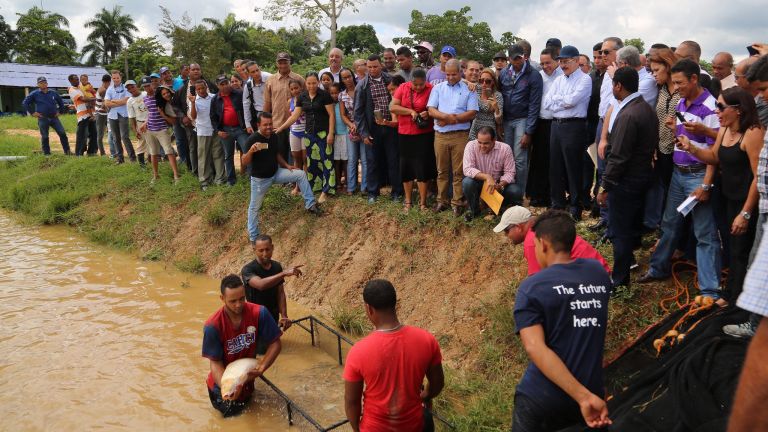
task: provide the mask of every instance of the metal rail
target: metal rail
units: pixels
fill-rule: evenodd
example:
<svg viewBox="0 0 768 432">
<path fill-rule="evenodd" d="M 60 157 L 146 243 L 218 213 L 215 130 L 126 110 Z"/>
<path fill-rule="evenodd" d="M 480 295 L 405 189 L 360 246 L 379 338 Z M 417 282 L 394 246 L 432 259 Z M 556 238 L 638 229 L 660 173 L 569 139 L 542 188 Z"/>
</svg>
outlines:
<svg viewBox="0 0 768 432">
<path fill-rule="evenodd" d="M 312 315 L 292 320 L 292 324 L 310 333 L 312 346 L 316 346 L 316 342 L 315 334 L 316 326 L 320 326 L 336 336 L 337 344 L 338 364 L 343 366 L 343 358 L 342 341 L 350 346 L 354 346 L 354 342 L 336 330 L 332 328 Z M 265 376 L 260 376 L 261 380 L 274 391 L 285 401 L 288 414 L 289 425 L 293 425 L 293 415 L 294 411 L 304 418 L 308 422 L 318 431 L 324 432 L 333 430 L 347 423 L 347 419 L 339 421 L 327 427 L 324 427 L 298 405 L 287 395 L 269 380 Z M 455 426 L 442 417 L 430 410 L 434 418 L 452 430 L 455 430 Z M 309 321 L 309 326 L 302 324 L 306 321 Z"/>
</svg>

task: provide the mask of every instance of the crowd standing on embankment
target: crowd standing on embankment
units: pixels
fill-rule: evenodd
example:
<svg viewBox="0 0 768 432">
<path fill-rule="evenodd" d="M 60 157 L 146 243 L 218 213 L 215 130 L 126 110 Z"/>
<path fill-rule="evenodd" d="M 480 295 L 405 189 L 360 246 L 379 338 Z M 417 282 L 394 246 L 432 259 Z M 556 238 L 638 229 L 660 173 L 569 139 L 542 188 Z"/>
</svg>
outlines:
<svg viewBox="0 0 768 432">
<path fill-rule="evenodd" d="M 260 351 L 268 353 L 249 379 L 263 373 L 280 351 L 278 328 L 289 328 L 283 278 L 302 275 L 300 268 L 285 269 L 271 258 L 272 240 L 259 231 L 258 214 L 266 192 L 273 183 L 292 184 L 294 194 L 302 194 L 306 211 L 321 216 L 320 205 L 336 194 L 363 194 L 371 204 L 381 199 L 382 188 L 389 185 L 389 199 L 403 202 L 404 211 L 448 211 L 466 220 L 503 214 L 495 232 L 504 232 L 514 244 L 523 243 L 530 276 L 519 286 L 514 319 L 531 363 L 516 391 L 513 431 L 551 430 L 580 420 L 594 428 L 610 424 L 603 394 L 601 366 L 609 295 L 619 287 L 631 287 L 630 270 L 637 266 L 633 252 L 644 234 L 656 233 L 658 238 L 647 272 L 636 280 L 639 284 L 671 277 L 673 261 L 694 250 L 701 305 L 735 305 L 754 313 L 749 322 L 725 326 L 722 331 L 734 337 L 756 337 L 747 361 L 732 421 L 733 430 L 759 429 L 767 421 L 742 407 L 765 402 L 765 392 L 747 393 L 766 381 L 759 357 L 768 345 L 765 325 L 756 326 L 768 312 L 767 244 L 763 234 L 768 217 L 768 146 L 764 145 L 768 116 L 768 44 L 750 45 L 750 56 L 735 65 L 732 54 L 723 51 L 713 58 L 713 77 L 700 66 L 701 47 L 693 40 L 672 47 L 658 42 L 645 55 L 616 37 L 607 37 L 585 54 L 553 37 L 534 59 L 531 45 L 523 40 L 496 54 L 488 68 L 475 59 L 460 59 L 452 45 L 436 51 L 429 41 L 406 47 L 355 60 L 353 71 L 342 67 L 343 53 L 337 47 L 329 50 L 329 67 L 303 77 L 291 71 L 291 54 L 279 52 L 274 75 L 248 59 L 234 62 L 234 75 L 222 74 L 209 82 L 198 64 L 183 65 L 175 78 L 167 66 L 135 83 L 113 70 L 96 89 L 81 77 L 71 75 L 69 92 L 78 116 L 76 156 L 104 154 L 104 135 L 113 160 L 145 163 L 148 151 L 156 183 L 160 158 L 170 161 L 175 182 L 182 173 L 175 161 L 199 179 L 202 188 L 236 183 L 235 150 L 240 152 L 241 171 L 251 182 L 247 232 L 257 258 L 237 277 L 226 277 L 221 286 L 222 309 L 206 323 L 203 354 L 212 361 L 208 385 L 213 405 L 228 415 L 241 408 L 223 400 L 218 382 L 228 362 Z M 397 321 L 395 287 L 378 279 L 367 284 L 363 294 L 367 314 L 377 329 L 352 349 L 344 372 L 349 420 L 355 430 L 427 430 L 432 424 L 421 407 L 442 390 L 441 355 L 433 336 Z M 43 153 L 49 154 L 48 131 L 53 126 L 67 155 L 71 150 L 58 114 L 65 106 L 41 76 L 37 87 L 23 102 L 26 111 L 38 118 Z M 600 218 L 591 228 L 613 244 L 613 268 L 574 231 L 585 210 Z M 521 205 L 550 208 L 536 219 Z M 234 399 L 246 403 L 250 389 L 241 389 Z M 396 397 L 393 390 L 407 384 L 411 390 Z M 413 181 L 417 185 L 418 210 L 413 208 Z M 429 385 L 419 394 L 415 391 L 426 375 Z M 383 350 L 399 359 L 392 364 Z M 721 269 L 729 270 L 723 284 Z"/>
</svg>

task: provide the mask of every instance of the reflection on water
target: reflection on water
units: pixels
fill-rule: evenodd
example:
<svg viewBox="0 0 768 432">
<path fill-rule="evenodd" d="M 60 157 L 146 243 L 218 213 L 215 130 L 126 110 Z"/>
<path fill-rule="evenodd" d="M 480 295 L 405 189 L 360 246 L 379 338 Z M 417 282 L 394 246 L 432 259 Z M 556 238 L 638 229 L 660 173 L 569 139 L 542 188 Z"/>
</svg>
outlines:
<svg viewBox="0 0 768 432">
<path fill-rule="evenodd" d="M 204 381 L 208 370 L 208 361 L 201 357 L 202 326 L 205 319 L 220 306 L 217 281 L 205 276 L 189 275 L 156 263 L 141 262 L 130 255 L 92 245 L 61 227 L 32 228 L 17 224 L 0 212 L 0 362 L 0 430 L 260 430 L 275 431 L 307 429 L 305 422 L 289 429 L 283 403 L 262 384 L 250 410 L 239 417 L 225 420 L 210 406 Z M 336 342 L 323 335 L 323 350 L 311 347 L 309 334 L 295 326 L 283 336 L 283 352 L 266 375 L 326 426 L 343 418 L 341 368 L 336 364 Z M 309 314 L 293 303 L 289 305 L 292 318 Z M 233 263 L 233 270 L 239 269 L 239 263 Z"/>
</svg>

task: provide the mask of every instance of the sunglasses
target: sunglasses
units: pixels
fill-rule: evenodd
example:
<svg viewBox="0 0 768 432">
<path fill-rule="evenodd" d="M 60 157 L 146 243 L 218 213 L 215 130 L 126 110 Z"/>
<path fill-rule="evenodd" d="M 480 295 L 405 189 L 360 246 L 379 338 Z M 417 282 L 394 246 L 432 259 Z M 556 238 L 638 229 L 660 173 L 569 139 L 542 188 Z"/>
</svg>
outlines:
<svg viewBox="0 0 768 432">
<path fill-rule="evenodd" d="M 608 55 L 613 51 L 615 50 L 608 49 L 607 50 L 603 50 L 599 51 L 598 52 L 604 55 Z"/>
<path fill-rule="evenodd" d="M 478 81 L 482 84 L 493 84 L 494 82 L 494 80 L 490 79 L 482 79 Z"/>
<path fill-rule="evenodd" d="M 715 105 L 719 111 L 724 111 L 727 107 L 735 108 L 739 106 L 738 104 L 734 105 L 727 105 L 717 101 Z"/>
</svg>

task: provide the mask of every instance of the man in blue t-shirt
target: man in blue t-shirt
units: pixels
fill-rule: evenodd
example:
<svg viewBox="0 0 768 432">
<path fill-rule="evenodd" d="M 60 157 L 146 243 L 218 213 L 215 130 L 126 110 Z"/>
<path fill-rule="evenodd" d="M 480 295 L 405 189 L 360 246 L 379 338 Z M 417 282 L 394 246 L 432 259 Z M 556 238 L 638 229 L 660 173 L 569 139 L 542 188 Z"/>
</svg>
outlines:
<svg viewBox="0 0 768 432">
<path fill-rule="evenodd" d="M 608 311 L 608 301 L 611 290 L 611 278 L 598 261 L 584 259 L 571 259 L 570 253 L 576 236 L 574 221 L 568 213 L 551 209 L 539 217 L 534 225 L 536 258 L 543 270 L 523 281 L 518 290 L 514 311 L 516 328 L 531 362 L 516 389 L 512 426 L 513 432 L 554 431 L 583 420 L 588 427 L 597 428 L 611 425 L 606 404 L 600 395 L 604 393 L 602 363 Z"/>
</svg>

